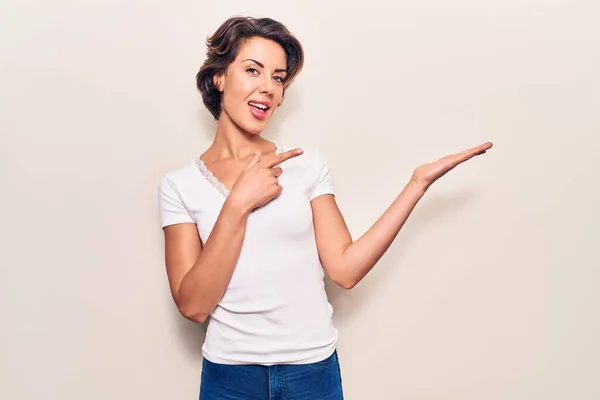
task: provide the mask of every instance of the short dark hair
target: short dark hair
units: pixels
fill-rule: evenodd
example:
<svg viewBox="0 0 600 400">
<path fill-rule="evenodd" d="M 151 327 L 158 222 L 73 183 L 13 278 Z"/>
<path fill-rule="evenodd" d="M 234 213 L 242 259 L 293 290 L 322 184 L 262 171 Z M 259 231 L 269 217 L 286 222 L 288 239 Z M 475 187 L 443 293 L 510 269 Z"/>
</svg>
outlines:
<svg viewBox="0 0 600 400">
<path fill-rule="evenodd" d="M 222 94 L 215 85 L 213 79 L 215 75 L 224 73 L 237 56 L 241 42 L 254 37 L 260 37 L 272 40 L 281 45 L 286 55 L 287 73 L 284 83 L 284 91 L 292 82 L 302 69 L 304 61 L 304 51 L 300 42 L 282 23 L 270 18 L 232 17 L 225 21 L 207 41 L 207 57 L 196 76 L 196 84 L 201 94 L 205 105 L 217 121 L 221 112 L 221 106 Z"/>
</svg>

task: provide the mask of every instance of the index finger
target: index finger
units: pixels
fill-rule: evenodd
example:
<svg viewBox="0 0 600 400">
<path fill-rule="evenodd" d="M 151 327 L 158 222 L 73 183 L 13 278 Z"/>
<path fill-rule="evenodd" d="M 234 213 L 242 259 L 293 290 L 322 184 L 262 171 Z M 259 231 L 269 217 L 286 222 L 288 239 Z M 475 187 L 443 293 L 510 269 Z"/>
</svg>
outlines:
<svg viewBox="0 0 600 400">
<path fill-rule="evenodd" d="M 466 161 L 474 156 L 482 154 L 492 147 L 493 144 L 491 142 L 487 142 L 483 144 L 463 151 L 454 155 L 455 161 L 459 163 Z"/>
<path fill-rule="evenodd" d="M 303 154 L 303 150 L 299 148 L 294 149 L 286 151 L 276 155 L 276 156 L 267 163 L 267 168 L 271 168 L 283 162 L 300 155 Z"/>
</svg>

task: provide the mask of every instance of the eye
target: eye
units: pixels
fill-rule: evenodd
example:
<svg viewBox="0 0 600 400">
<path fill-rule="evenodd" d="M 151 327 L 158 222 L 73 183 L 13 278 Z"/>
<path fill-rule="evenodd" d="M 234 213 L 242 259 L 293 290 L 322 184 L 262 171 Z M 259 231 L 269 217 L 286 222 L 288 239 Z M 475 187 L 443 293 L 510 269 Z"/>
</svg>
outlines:
<svg viewBox="0 0 600 400">
<path fill-rule="evenodd" d="M 258 74 L 258 70 L 252 67 L 250 67 L 246 69 L 246 72 L 252 75 L 256 75 Z"/>
<path fill-rule="evenodd" d="M 275 76 L 274 78 L 277 82 L 282 83 L 286 82 L 285 81 L 285 79 L 279 76 Z"/>
</svg>

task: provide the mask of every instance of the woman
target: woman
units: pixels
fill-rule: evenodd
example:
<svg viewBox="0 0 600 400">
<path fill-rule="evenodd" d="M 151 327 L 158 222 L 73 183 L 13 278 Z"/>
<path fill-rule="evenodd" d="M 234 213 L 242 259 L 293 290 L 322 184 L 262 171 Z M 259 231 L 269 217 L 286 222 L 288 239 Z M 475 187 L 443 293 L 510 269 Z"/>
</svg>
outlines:
<svg viewBox="0 0 600 400">
<path fill-rule="evenodd" d="M 174 300 L 183 317 L 202 324 L 210 315 L 203 351 L 203 364 L 200 392 L 201 399 L 286 399 L 335 400 L 343 398 L 340 369 L 336 352 L 337 332 L 331 321 L 332 311 L 324 289 L 324 273 L 343 288 L 351 289 L 370 271 L 390 245 L 419 200 L 433 182 L 460 163 L 484 152 L 492 146 L 488 143 L 419 167 L 397 198 L 371 228 L 354 243 L 335 200 L 331 174 L 323 154 L 316 149 L 289 148 L 264 139 L 261 134 L 283 98 L 285 91 L 304 66 L 302 45 L 281 23 L 267 18 L 259 19 L 236 17 L 226 21 L 208 40 L 207 58 L 197 75 L 197 84 L 206 106 L 218 122 L 213 144 L 194 161 L 164 175 L 160 187 L 160 212 L 164 231 L 167 275 Z"/>
</svg>

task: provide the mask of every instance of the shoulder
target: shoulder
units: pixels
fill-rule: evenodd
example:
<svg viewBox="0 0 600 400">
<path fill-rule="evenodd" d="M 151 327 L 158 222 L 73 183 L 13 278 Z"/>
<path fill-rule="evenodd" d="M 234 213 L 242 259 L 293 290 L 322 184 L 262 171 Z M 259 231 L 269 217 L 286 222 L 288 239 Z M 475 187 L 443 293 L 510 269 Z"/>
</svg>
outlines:
<svg viewBox="0 0 600 400">
<path fill-rule="evenodd" d="M 307 189 L 310 194 L 311 200 L 323 194 L 335 194 L 332 172 L 327 161 L 326 156 L 322 150 L 315 146 L 305 146 L 297 145 L 291 146 L 287 145 L 282 148 L 283 152 L 297 148 L 303 149 L 303 154 L 297 157 L 291 159 L 282 164 L 285 172 L 286 167 L 301 170 L 302 181 L 306 184 Z"/>
<path fill-rule="evenodd" d="M 176 185 L 184 184 L 187 182 L 196 178 L 197 168 L 196 161 L 192 160 L 171 169 L 165 171 L 162 176 L 161 179 L 162 182 L 170 182 Z"/>
<path fill-rule="evenodd" d="M 184 191 L 196 182 L 197 182 L 198 169 L 195 160 L 192 160 L 164 172 L 160 179 L 159 186 L 159 190 L 161 193 L 168 192 L 179 192 Z"/>
<path fill-rule="evenodd" d="M 183 223 L 190 223 L 195 222 L 189 208 L 190 204 L 189 199 L 193 197 L 191 191 L 193 184 L 193 175 L 195 163 L 190 162 L 185 165 L 175 168 L 164 173 L 160 180 L 158 192 L 159 192 L 159 208 L 162 227 L 174 224 Z"/>
</svg>

